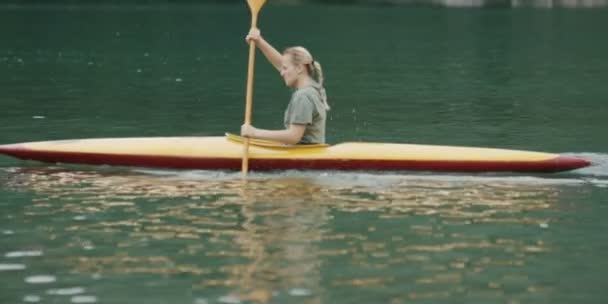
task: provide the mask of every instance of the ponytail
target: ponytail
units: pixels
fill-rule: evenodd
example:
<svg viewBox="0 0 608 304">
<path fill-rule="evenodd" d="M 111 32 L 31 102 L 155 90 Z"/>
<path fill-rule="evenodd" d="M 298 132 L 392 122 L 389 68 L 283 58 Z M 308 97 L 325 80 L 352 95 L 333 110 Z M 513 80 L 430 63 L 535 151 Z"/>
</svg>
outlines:
<svg viewBox="0 0 608 304">
<path fill-rule="evenodd" d="M 330 106 L 328 104 L 326 91 L 324 85 L 324 77 L 322 68 L 320 63 L 316 61 L 313 60 L 312 63 L 313 76 L 316 76 L 316 80 L 319 86 L 319 90 L 323 104 L 325 105 L 326 110 L 330 110 Z"/>
</svg>

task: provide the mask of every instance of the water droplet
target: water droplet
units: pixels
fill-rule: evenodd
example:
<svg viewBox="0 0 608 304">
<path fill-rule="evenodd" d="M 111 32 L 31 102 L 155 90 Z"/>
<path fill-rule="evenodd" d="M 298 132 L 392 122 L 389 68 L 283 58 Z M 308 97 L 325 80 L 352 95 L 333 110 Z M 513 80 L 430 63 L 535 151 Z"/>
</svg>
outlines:
<svg viewBox="0 0 608 304">
<path fill-rule="evenodd" d="M 74 216 L 73 219 L 79 221 L 86 220 L 87 218 L 86 216 L 82 215 L 77 215 L 79 216 Z"/>
<path fill-rule="evenodd" d="M 26 266 L 22 264 L 0 264 L 0 271 L 7 271 L 18 270 L 22 270 L 26 268 Z"/>
<path fill-rule="evenodd" d="M 542 228 L 548 228 L 549 227 L 548 223 L 541 223 L 538 225 Z"/>
<path fill-rule="evenodd" d="M 44 119 L 47 117 L 43 116 L 32 116 L 33 119 Z"/>
<path fill-rule="evenodd" d="M 51 283 L 56 281 L 56 279 L 54 276 L 48 275 L 35 275 L 37 276 L 32 276 L 25 278 L 25 282 L 27 283 L 34 284 L 42 284 Z"/>
<path fill-rule="evenodd" d="M 5 235 L 13 235 L 14 233 L 14 231 L 10 230 L 4 230 L 2 233 Z"/>
<path fill-rule="evenodd" d="M 142 71 L 142 69 L 137 69 L 136 71 L 137 73 L 141 73 Z"/>
<path fill-rule="evenodd" d="M 181 82 L 184 81 L 180 78 L 176 78 L 175 81 L 177 82 Z"/>
</svg>

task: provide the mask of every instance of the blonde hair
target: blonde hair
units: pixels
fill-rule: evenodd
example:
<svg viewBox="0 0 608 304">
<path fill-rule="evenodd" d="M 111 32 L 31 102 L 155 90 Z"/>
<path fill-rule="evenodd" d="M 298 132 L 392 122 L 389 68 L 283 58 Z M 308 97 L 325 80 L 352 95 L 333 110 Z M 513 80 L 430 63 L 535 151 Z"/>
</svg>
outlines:
<svg viewBox="0 0 608 304">
<path fill-rule="evenodd" d="M 324 85 L 324 78 L 323 71 L 321 65 L 318 61 L 315 61 L 309 51 L 303 47 L 299 46 L 295 46 L 286 49 L 283 53 L 285 55 L 290 55 L 293 63 L 297 65 L 304 65 L 309 75 L 316 81 L 320 88 L 318 88 L 322 101 L 325 106 L 326 110 L 329 110 L 330 108 L 327 101 L 327 96 L 326 91 Z"/>
</svg>

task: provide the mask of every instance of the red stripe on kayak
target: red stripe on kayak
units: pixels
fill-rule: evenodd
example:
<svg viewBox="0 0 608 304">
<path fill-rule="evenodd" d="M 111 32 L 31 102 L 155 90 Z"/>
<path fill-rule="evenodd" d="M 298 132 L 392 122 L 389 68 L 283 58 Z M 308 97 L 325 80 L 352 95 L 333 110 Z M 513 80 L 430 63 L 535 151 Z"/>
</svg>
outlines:
<svg viewBox="0 0 608 304">
<path fill-rule="evenodd" d="M 249 169 L 259 171 L 295 169 L 300 170 L 380 170 L 384 171 L 399 170 L 425 171 L 462 172 L 555 172 L 571 170 L 589 166 L 590 162 L 586 160 L 573 157 L 560 156 L 553 159 L 541 161 L 443 161 L 413 160 L 380 160 L 324 159 L 311 160 L 305 159 L 250 159 Z M 127 155 L 30 150 L 16 145 L 0 146 L 0 152 L 22 159 L 56 163 L 70 163 L 100 165 L 112 165 L 162 168 L 181 169 L 230 170 L 241 170 L 241 159 L 233 158 L 205 158 Z"/>
<path fill-rule="evenodd" d="M 398 170 L 421 171 L 456 172 L 537 172 L 546 173 L 573 170 L 591 165 L 588 161 L 579 158 L 559 156 L 553 159 L 542 161 L 438 161 L 416 160 L 301 160 L 250 159 L 250 168 L 261 171 L 283 169 L 336 170 L 376 170 L 385 171 Z"/>
</svg>

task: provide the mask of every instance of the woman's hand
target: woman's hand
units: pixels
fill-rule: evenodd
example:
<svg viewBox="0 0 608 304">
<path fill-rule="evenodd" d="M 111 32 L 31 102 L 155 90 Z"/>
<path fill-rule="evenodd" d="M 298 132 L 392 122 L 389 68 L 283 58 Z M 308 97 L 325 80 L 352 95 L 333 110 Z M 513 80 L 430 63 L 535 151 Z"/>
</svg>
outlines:
<svg viewBox="0 0 608 304">
<path fill-rule="evenodd" d="M 243 124 L 241 127 L 241 136 L 246 137 L 255 137 L 256 132 L 257 130 L 256 128 L 248 124 Z"/>
<path fill-rule="evenodd" d="M 251 28 L 246 38 L 246 42 L 249 43 L 252 41 L 257 42 L 261 39 L 261 34 L 260 30 L 256 28 Z"/>
</svg>

